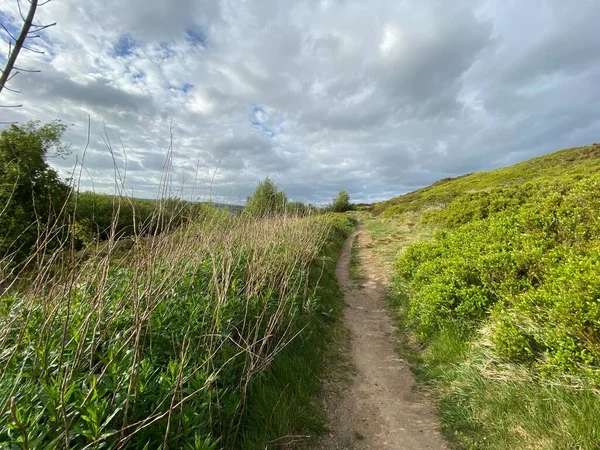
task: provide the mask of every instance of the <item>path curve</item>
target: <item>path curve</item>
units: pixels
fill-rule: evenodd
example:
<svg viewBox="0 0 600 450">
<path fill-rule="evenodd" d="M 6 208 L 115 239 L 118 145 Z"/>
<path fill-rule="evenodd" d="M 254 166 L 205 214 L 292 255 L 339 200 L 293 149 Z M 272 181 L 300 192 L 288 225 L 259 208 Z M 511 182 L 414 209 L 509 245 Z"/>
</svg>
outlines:
<svg viewBox="0 0 600 450">
<path fill-rule="evenodd" d="M 395 449 L 447 449 L 439 430 L 435 410 L 424 395 L 415 389 L 415 380 L 408 363 L 398 358 L 395 348 L 396 330 L 387 309 L 385 290 L 387 275 L 377 262 L 367 245 L 368 237 L 359 230 L 351 235 L 346 241 L 335 272 L 343 291 L 346 305 L 343 315 L 344 324 L 349 331 L 349 348 L 351 363 L 355 369 L 338 393 L 328 392 L 325 400 L 329 421 L 329 432 L 318 444 L 316 448 L 325 450 L 344 449 L 378 450 Z M 350 278 L 351 247 L 356 235 L 359 240 L 361 265 L 366 281 L 358 288 Z"/>
</svg>

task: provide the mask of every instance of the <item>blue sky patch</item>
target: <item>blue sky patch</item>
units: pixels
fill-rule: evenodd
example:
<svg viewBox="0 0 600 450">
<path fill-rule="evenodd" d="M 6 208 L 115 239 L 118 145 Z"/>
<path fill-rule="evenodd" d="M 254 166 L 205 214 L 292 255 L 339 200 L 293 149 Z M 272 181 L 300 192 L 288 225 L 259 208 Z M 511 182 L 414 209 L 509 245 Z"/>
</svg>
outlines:
<svg viewBox="0 0 600 450">
<path fill-rule="evenodd" d="M 134 52 L 134 48 L 136 47 L 136 43 L 130 35 L 124 35 L 119 38 L 113 49 L 114 55 L 118 57 L 123 57 L 132 55 Z"/>
<path fill-rule="evenodd" d="M 251 125 L 260 130 L 264 134 L 270 138 L 274 137 L 276 133 L 272 129 L 265 125 L 265 122 L 268 118 L 268 114 L 260 105 L 253 104 L 251 107 L 254 118 L 251 122 Z"/>
<path fill-rule="evenodd" d="M 186 31 L 186 40 L 194 46 L 199 46 L 206 47 L 207 41 L 207 35 L 201 27 L 197 27 L 193 28 L 188 28 Z"/>
</svg>

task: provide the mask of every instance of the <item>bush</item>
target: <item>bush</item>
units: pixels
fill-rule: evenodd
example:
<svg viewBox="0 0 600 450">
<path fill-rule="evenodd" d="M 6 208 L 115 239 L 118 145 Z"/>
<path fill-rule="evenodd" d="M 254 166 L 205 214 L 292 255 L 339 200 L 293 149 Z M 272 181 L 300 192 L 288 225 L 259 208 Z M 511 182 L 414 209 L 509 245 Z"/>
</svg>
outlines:
<svg viewBox="0 0 600 450">
<path fill-rule="evenodd" d="M 469 194 L 459 197 L 442 210 L 430 214 L 427 220 L 443 224 L 452 229 L 437 233 L 433 241 L 414 244 L 400 257 L 396 267 L 398 275 L 408 282 L 414 291 L 409 308 L 409 317 L 424 339 L 432 337 L 450 323 L 458 322 L 474 330 L 489 325 L 496 351 L 499 355 L 518 362 L 529 361 L 543 374 L 571 373 L 589 375 L 600 382 L 600 245 L 600 175 L 594 174 L 580 180 L 567 176 L 554 180 L 542 180 L 517 187 L 494 189 L 486 192 Z"/>
<path fill-rule="evenodd" d="M 247 198 L 246 205 L 244 210 L 247 215 L 259 218 L 282 214 L 285 212 L 288 200 L 287 196 L 284 192 L 279 190 L 275 183 L 268 177 L 258 184 L 253 194 Z"/>
<path fill-rule="evenodd" d="M 344 190 L 340 190 L 337 197 L 333 200 L 329 208 L 330 211 L 339 213 L 348 211 L 352 210 L 352 206 L 350 202 L 350 197 L 348 193 Z"/>
</svg>

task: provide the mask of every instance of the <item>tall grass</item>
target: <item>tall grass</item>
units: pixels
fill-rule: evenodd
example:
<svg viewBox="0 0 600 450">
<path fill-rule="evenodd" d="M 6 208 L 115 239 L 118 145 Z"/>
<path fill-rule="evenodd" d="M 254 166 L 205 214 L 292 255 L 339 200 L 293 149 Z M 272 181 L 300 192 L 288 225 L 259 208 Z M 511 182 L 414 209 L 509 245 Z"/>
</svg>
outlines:
<svg viewBox="0 0 600 450">
<path fill-rule="evenodd" d="M 284 386 L 274 390 L 263 383 L 279 371 L 298 370 L 298 379 L 315 377 L 300 368 L 303 361 L 320 354 L 307 352 L 296 360 L 287 353 L 288 365 L 278 361 L 278 356 L 305 337 L 305 331 L 317 332 L 316 323 L 331 312 L 324 309 L 318 284 L 326 266 L 323 256 L 351 225 L 346 219 L 334 216 L 298 218 L 284 215 L 255 220 L 208 208 L 200 218 L 175 229 L 158 207 L 149 227 L 159 224 L 164 233 L 156 237 L 137 231 L 125 246 L 116 236 L 118 205 L 112 229 L 104 243 L 94 242 L 83 252 L 75 252 L 75 222 L 67 220 L 58 245 L 43 245 L 53 237 L 50 229 L 26 263 L 14 269 L 8 260 L 3 261 L 0 297 L 0 447 L 33 449 L 166 448 L 214 449 L 239 447 L 245 441 L 262 446 L 299 426 L 296 420 L 252 433 L 247 425 L 270 409 L 277 411 L 277 405 L 268 404 L 275 392 L 283 396 Z M 300 398 L 307 395 L 300 384 L 296 390 Z M 289 399 L 286 408 L 295 408 Z M 287 412 L 288 419 L 298 412 Z"/>
</svg>

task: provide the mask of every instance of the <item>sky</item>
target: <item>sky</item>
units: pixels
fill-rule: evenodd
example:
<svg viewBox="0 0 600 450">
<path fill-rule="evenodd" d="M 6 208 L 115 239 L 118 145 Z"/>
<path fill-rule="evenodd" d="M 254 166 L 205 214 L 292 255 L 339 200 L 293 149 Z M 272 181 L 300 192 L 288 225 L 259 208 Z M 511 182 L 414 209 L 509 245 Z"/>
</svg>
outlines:
<svg viewBox="0 0 600 450">
<path fill-rule="evenodd" d="M 490 0 L 484 1 L 292 0 L 54 0 L 38 9 L 37 24 L 58 23 L 27 44 L 45 54 L 22 51 L 17 66 L 42 72 L 18 74 L 7 86 L 22 93 L 1 92 L 0 105 L 23 104 L 21 108 L 0 108 L 0 122 L 62 121 L 69 126 L 64 140 L 71 143 L 72 155 L 50 160 L 64 177 L 81 174 L 81 188 L 113 193 L 116 184 L 133 196 L 156 198 L 169 161 L 169 192 L 191 199 L 243 203 L 258 181 L 269 175 L 292 199 L 323 205 L 341 189 L 347 190 L 355 202 L 375 202 L 423 187 L 439 179 L 504 166 L 559 149 L 600 142 L 600 0 Z M 0 21 L 13 33 L 20 25 L 16 0 L 0 0 Z M 8 47 L 6 34 L 0 62 L 4 64 Z M 75 167 L 83 161 L 84 170 Z"/>
</svg>

